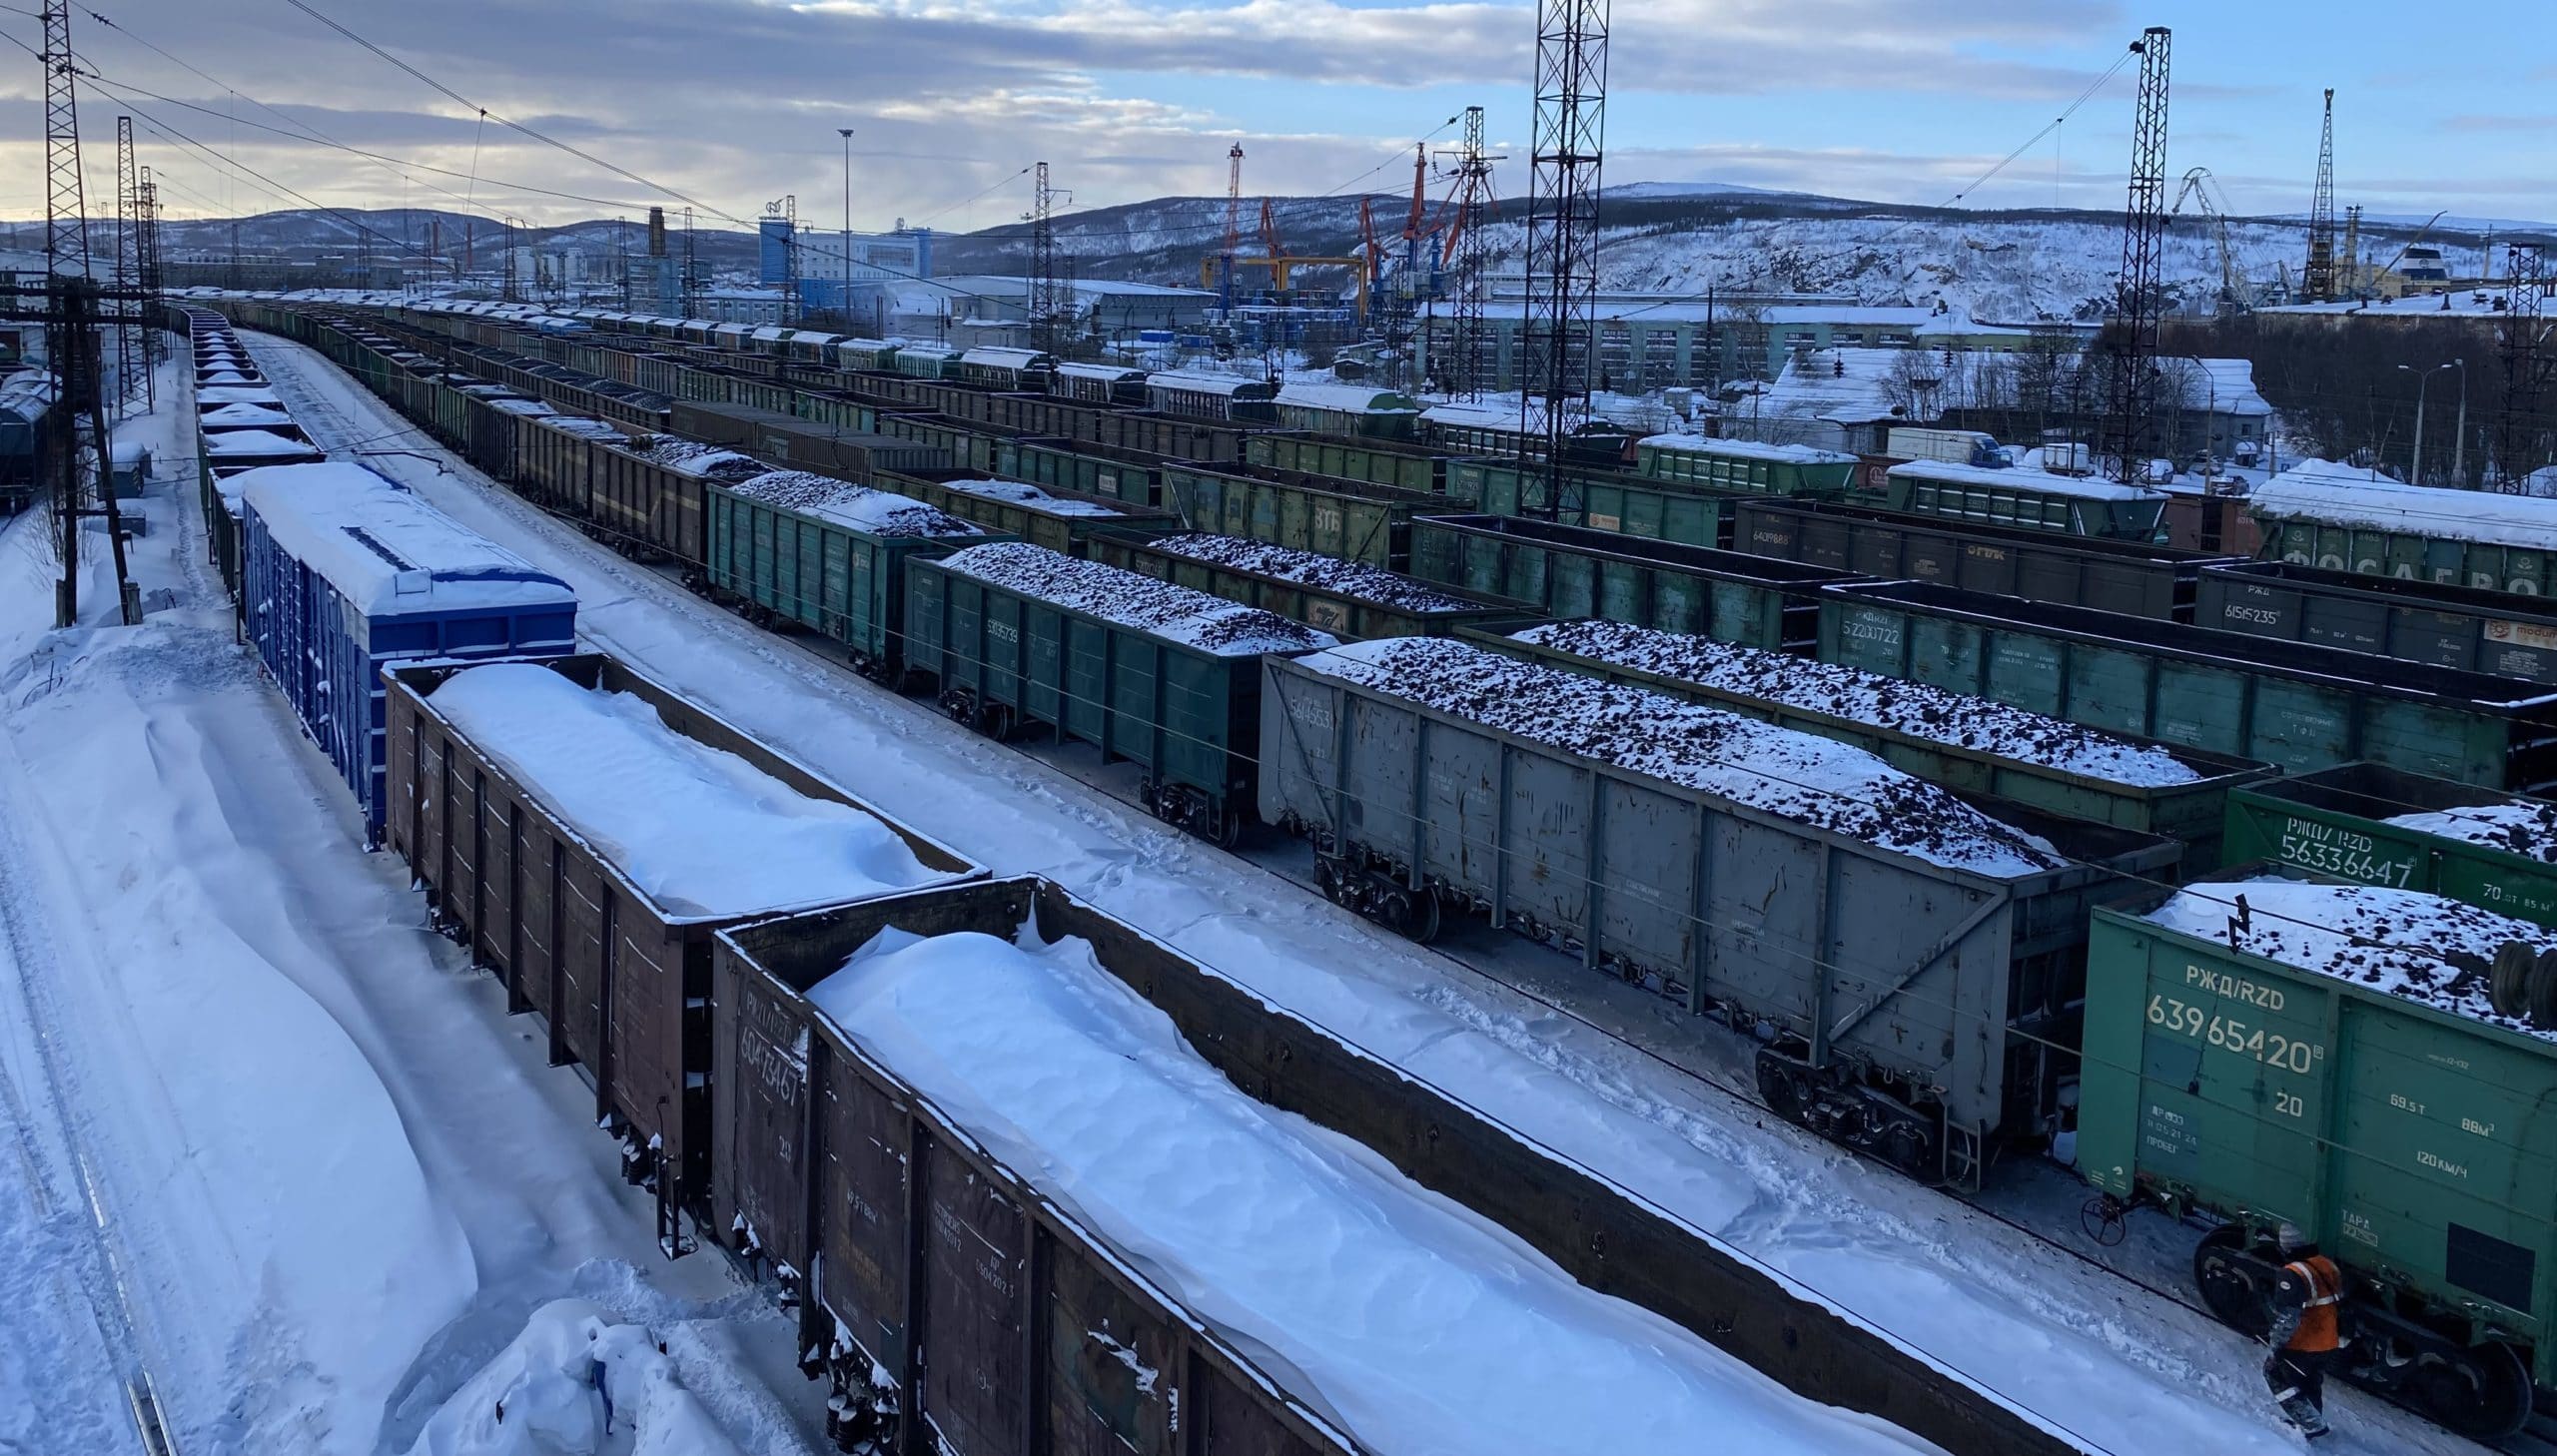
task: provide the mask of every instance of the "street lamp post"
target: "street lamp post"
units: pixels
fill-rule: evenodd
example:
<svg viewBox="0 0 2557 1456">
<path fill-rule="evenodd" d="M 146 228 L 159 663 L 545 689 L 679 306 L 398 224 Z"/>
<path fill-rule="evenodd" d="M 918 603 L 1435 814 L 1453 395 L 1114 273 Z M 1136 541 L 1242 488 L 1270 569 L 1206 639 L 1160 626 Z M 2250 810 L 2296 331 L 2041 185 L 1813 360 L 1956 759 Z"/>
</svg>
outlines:
<svg viewBox="0 0 2557 1456">
<path fill-rule="evenodd" d="M 852 255 L 850 221 L 850 141 L 856 129 L 846 127 L 837 129 L 843 141 L 843 183 L 842 270 L 843 292 L 838 306 L 849 327 L 851 319 L 850 300 L 850 286 L 852 275 Z"/>
<path fill-rule="evenodd" d="M 2454 361 L 2419 370 L 2408 364 L 2396 364 L 2398 370 L 2419 373 L 2420 378 L 2410 474 L 2411 482 L 2418 485 L 2424 483 L 2422 468 L 2425 402 L 2430 378 L 2435 373 L 2454 367 L 2462 367 L 2464 402 L 2464 364 L 2462 361 Z M 2462 428 L 2464 433 L 2464 410 L 2463 406 Z"/>
</svg>

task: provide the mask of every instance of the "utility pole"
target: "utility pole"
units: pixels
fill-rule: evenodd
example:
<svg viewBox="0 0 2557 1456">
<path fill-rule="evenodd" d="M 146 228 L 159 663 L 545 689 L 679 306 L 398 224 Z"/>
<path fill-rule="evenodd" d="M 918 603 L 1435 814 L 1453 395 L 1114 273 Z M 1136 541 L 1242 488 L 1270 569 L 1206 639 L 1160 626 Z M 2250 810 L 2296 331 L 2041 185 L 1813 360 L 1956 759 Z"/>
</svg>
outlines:
<svg viewBox="0 0 2557 1456">
<path fill-rule="evenodd" d="M 839 309 L 849 328 L 851 317 L 852 250 L 850 164 L 850 141 L 857 131 L 854 127 L 837 128 L 842 144 L 843 166 L 843 214 L 841 238 L 842 264 L 842 293 L 839 300 Z"/>
<path fill-rule="evenodd" d="M 91 274 L 74 80 L 78 68 L 68 36 L 69 10 L 62 0 L 48 0 L 43 11 L 47 182 L 47 341 L 56 389 L 55 404 L 67 422 L 55 467 L 54 503 L 60 532 L 62 576 L 56 592 L 56 627 L 77 625 L 81 521 L 103 513 L 117 574 L 122 618 L 128 626 L 140 622 L 139 595 L 128 574 L 120 515 L 112 483 L 112 437 L 106 421 L 100 370 L 96 286 Z M 80 434 L 84 419 L 93 435 L 99 508 L 87 507 Z"/>
<path fill-rule="evenodd" d="M 2302 276 L 2302 296 L 2307 303 L 2331 302 L 2336 298 L 2333 151 L 2332 123 L 2334 90 L 2329 88 L 2324 91 L 2324 108 L 2318 161 L 2309 217 L 2308 252 Z"/>
<path fill-rule="evenodd" d="M 2171 33 L 2165 27 L 2150 27 L 2133 47 L 2141 57 L 2124 235 L 2124 250 L 2115 324 L 2115 365 L 2109 421 L 2116 461 L 2116 478 L 2128 483 L 2138 480 L 2150 455 L 2155 364 L 2162 302 L 2159 275 L 2165 222 L 2165 181 Z"/>
<path fill-rule="evenodd" d="M 153 372 L 141 342 L 149 331 L 140 322 L 129 300 L 139 284 L 139 179 L 135 160 L 132 117 L 117 116 L 117 245 L 115 286 L 128 300 L 120 310 L 116 336 L 118 358 L 116 407 L 121 413 L 138 394 L 144 399 L 147 409 L 156 405 Z"/>
<path fill-rule="evenodd" d="M 1565 468 L 1566 446 L 1589 416 L 1591 382 L 1599 348 L 1595 324 L 1596 263 L 1610 0 L 1538 0 L 1538 41 L 1534 73 L 1535 120 L 1526 269 L 1527 298 L 1522 330 L 1521 454 L 1531 456 L 1541 436 L 1546 490 L 1541 513 L 1547 518 L 1578 523 L 1583 513 L 1575 476 Z"/>
</svg>

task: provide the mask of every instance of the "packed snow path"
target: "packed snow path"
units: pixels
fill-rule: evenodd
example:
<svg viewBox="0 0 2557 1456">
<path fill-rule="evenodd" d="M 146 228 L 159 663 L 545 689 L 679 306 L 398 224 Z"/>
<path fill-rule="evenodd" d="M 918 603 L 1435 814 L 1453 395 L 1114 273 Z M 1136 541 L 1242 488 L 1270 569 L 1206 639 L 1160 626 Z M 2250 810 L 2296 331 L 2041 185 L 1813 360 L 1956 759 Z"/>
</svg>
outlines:
<svg viewBox="0 0 2557 1456">
<path fill-rule="evenodd" d="M 2272 1412 L 2258 1370 L 2260 1348 L 2198 1313 L 2047 1248 L 1991 1217 L 1764 1117 L 1716 1090 L 1445 957 L 1409 945 L 1289 882 L 1160 824 L 1141 809 L 954 725 L 931 707 L 861 682 L 816 648 L 754 628 L 491 483 L 311 350 L 268 335 L 244 335 L 299 418 L 325 446 L 403 451 L 373 461 L 466 523 L 570 581 L 580 595 L 580 634 L 999 873 L 1039 873 L 1726 1240 L 2108 1452 L 2296 1453 L 2299 1444 Z M 2475 1454 L 2481 1449 L 2355 1392 L 2339 1392 L 2334 1452 Z M 1533 978 L 1601 1000 L 1609 994 L 1547 955 Z M 2053 1174 L 2055 1227 L 2073 1223 L 2085 1187 Z M 2161 1264 L 2188 1258 L 2189 1243 L 2143 1231 L 2133 1241 L 2167 1244 Z M 1665 1016 L 1638 991 L 1620 999 L 1629 1020 Z M 1486 934 L 1480 942 L 1507 973 L 1516 942 Z M 1695 1040 L 1692 1023 L 1652 1040 Z"/>
<path fill-rule="evenodd" d="M 0 1451 L 140 1451 L 124 1387 L 147 1373 L 186 1456 L 395 1450 L 546 1301 L 573 1293 L 644 1323 L 670 1346 L 683 1381 L 749 1449 L 805 1452 L 822 1412 L 795 1368 L 790 1327 L 713 1258 L 668 1265 L 656 1253 L 651 1205 L 617 1180 L 617 1147 L 593 1128 L 592 1097 L 571 1069 L 548 1069 L 528 1022 L 504 1016 L 502 993 L 424 927 L 424 905 L 396 861 L 364 854 L 354 805 L 234 639 L 192 508 L 192 449 L 174 432 L 155 455 L 189 477 L 183 493 L 165 479 L 135 508 L 153 524 L 130 553 L 151 615 L 141 628 L 115 627 L 104 551 L 89 553 L 82 628 L 50 632 L 52 562 L 35 515 L 0 533 Z"/>
</svg>

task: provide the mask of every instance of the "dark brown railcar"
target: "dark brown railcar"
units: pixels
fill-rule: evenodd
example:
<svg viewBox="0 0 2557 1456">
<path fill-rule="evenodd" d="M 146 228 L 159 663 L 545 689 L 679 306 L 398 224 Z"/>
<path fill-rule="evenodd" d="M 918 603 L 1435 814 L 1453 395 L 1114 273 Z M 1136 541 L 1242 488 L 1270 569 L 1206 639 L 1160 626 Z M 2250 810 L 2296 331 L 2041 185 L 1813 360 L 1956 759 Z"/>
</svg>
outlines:
<svg viewBox="0 0 2557 1456">
<path fill-rule="evenodd" d="M 1153 1405 L 1130 1394 L 1091 1354 L 1075 1300 L 1084 1272 L 1120 1297 L 1159 1298 L 1111 1259 L 1071 1259 L 1092 1244 L 1081 1228 L 954 1132 L 931 1106 L 816 1016 L 803 994 L 886 928 L 926 937 L 970 931 L 1088 940 L 1100 965 L 1165 1013 L 1194 1050 L 1249 1094 L 1364 1144 L 1420 1184 L 1501 1224 L 1592 1289 L 1629 1300 L 1684 1326 L 1807 1398 L 1877 1415 L 1951 1450 L 2050 1456 L 2081 1449 L 2064 1434 L 1624 1190 L 1040 880 L 1023 877 L 925 891 L 732 928 L 715 938 L 714 993 L 721 1016 L 718 1082 L 733 1089 L 717 1125 L 715 1229 L 784 1267 L 818 1274 L 802 1308 L 804 1346 L 830 1348 L 839 1325 L 859 1347 L 831 1361 L 844 1393 L 862 1394 L 873 1358 L 891 1375 L 900 1409 L 940 1417 L 942 1393 L 912 1354 L 1023 1380 L 1009 1408 L 1049 1411 L 1050 1426 L 1026 1441 L 956 1450 L 1290 1452 L 1341 1450 L 1295 1406 L 1163 1302 L 1129 1328 L 1168 1342 L 1144 1361 L 1178 1397 L 1187 1444 L 1170 1445 Z M 972 1175 L 1001 1192 L 1032 1233 L 946 1194 L 949 1177 Z M 931 1266 L 955 1229 L 978 1284 L 963 1290 Z M 926 1449 L 911 1418 L 898 1452 Z M 1103 1410 L 1134 1410 L 1135 1421 L 1111 1425 Z M 963 1315 L 945 1315 L 942 1297 L 962 1301 Z M 996 1423 L 995 1439 L 1013 1442 L 1016 1428 Z M 1005 1293 L 1000 1312 L 982 1296 Z"/>
<path fill-rule="evenodd" d="M 538 785 L 519 784 L 485 746 L 472 744 L 434 709 L 433 690 L 462 666 L 401 668 L 389 674 L 389 765 L 386 843 L 410 862 L 442 924 L 507 986 L 510 1005 L 546 1013 L 553 1061 L 580 1063 L 596 1090 L 597 1111 L 623 1135 L 627 1171 L 657 1188 L 663 1238 L 678 1247 L 677 1210 L 700 1218 L 707 1206 L 713 1100 L 710 937 L 738 919 L 674 915 L 653 901 L 553 809 Z M 957 880 L 985 872 L 950 849 L 895 822 L 700 707 L 603 656 L 588 654 L 543 663 L 581 686 L 634 694 L 652 705 L 673 732 L 743 759 L 807 796 L 842 803 L 881 820 L 930 869 Z"/>
<path fill-rule="evenodd" d="M 877 1408 L 901 1411 L 902 1426 L 879 1450 L 983 1456 L 1033 1451 L 1075 1456 L 1353 1456 L 1359 1449 L 1141 1276 L 1099 1239 L 816 1015 L 801 995 L 886 923 L 885 916 L 839 922 L 813 915 L 740 928 L 718 938 L 714 994 L 724 1020 L 716 1079 L 738 1090 L 721 1116 L 713 1225 L 732 1243 L 781 1265 L 795 1284 L 817 1274 L 801 1303 L 802 1348 L 824 1350 L 841 1398 L 833 1406 L 882 1436 Z M 894 924 L 926 934 L 1017 923 L 1041 903 L 1031 881 L 1012 881 L 992 897 L 899 897 Z M 1061 899 L 1041 910 L 1042 925 L 1069 904 L 1077 926 L 1110 925 L 1115 945 L 1140 943 L 1134 932 Z M 895 1383 L 888 1400 L 873 1400 L 873 1363 Z"/>
</svg>

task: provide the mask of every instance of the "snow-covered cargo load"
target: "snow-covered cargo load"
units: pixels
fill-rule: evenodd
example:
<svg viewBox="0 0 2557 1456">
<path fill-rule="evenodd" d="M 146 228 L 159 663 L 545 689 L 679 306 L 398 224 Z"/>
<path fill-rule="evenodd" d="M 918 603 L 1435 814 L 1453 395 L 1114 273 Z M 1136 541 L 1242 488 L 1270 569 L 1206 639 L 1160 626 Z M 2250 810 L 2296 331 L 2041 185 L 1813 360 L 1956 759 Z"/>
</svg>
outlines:
<svg viewBox="0 0 2557 1456">
<path fill-rule="evenodd" d="M 2187 844 L 2182 868 L 2188 873 L 2217 866 L 2229 792 L 2270 775 L 2268 765 L 2102 731 L 1972 695 L 1715 639 L 1602 620 L 1571 620 L 1473 629 L 1459 633 L 1463 640 L 1700 702 L 1854 745 L 1923 780 L 1956 789 L 1989 794 L 2058 814 L 2148 832 Z"/>
<path fill-rule="evenodd" d="M 1491 622 L 1533 610 L 1528 605 L 1453 594 L 1435 584 L 1378 567 L 1241 537 L 1192 533 L 1165 535 L 1127 531 L 1096 533 L 1085 542 L 1093 560 L 1268 610 L 1347 639 L 1410 635 L 1445 635 L 1466 624 Z"/>
<path fill-rule="evenodd" d="M 1928 785 L 1849 745 L 1446 639 L 1396 638 L 1264 662 L 1261 816 L 1314 840 L 1319 885 L 1336 901 L 1423 940 L 1435 935 L 1445 914 L 1470 912 L 1575 949 L 1586 968 L 1638 983 L 1698 1014 L 1713 1013 L 1762 1033 L 1756 1074 L 1769 1105 L 1817 1124 L 1855 1128 L 1852 1142 L 1917 1175 L 1975 1185 L 1997 1148 L 2055 1134 L 2065 1058 L 2052 1049 L 2082 983 L 2086 911 L 2128 875 L 2170 873 L 2180 851 L 2172 841 Z"/>
<path fill-rule="evenodd" d="M 683 1248 L 674 1213 L 706 1218 L 714 1007 L 709 1000 L 710 934 L 728 924 L 982 876 L 984 870 L 935 840 L 882 816 L 846 788 L 783 756 L 698 704 L 598 654 L 527 663 L 418 665 L 389 672 L 390 761 L 386 842 L 426 890 L 437 920 L 507 985 L 509 1007 L 542 1015 L 553 1062 L 578 1061 L 591 1070 L 598 1117 L 622 1137 L 626 1174 L 652 1181 L 669 1254 Z"/>
<path fill-rule="evenodd" d="M 455 522 L 411 492 L 360 463 L 323 461 L 248 469 L 225 483 L 238 504 L 242 634 L 309 733 L 331 760 L 363 809 L 369 842 L 380 840 L 386 815 L 385 667 L 401 661 L 560 655 L 574 650 L 576 597 L 565 583 Z"/>
<path fill-rule="evenodd" d="M 852 1434 L 896 1450 L 928 1431 L 957 1456 L 1035 1449 L 1172 1451 L 1204 1424 L 1219 1448 L 1334 1456 L 1376 1451 L 1685 1453 L 1707 1429 L 1752 1452 L 2077 1451 L 2060 1432 L 1639 1197 L 1045 882 L 1026 877 L 929 892 L 725 931 L 716 941 L 715 998 L 726 1008 L 718 1076 L 739 1091 L 720 1104 L 717 1233 L 800 1293 L 801 1347 L 820 1355 Z"/>
<path fill-rule="evenodd" d="M 268 428 L 256 427 L 199 434 L 200 445 L 210 469 L 218 476 L 234 475 L 258 467 L 320 461 L 324 453 L 304 435 L 298 424 Z"/>
</svg>

